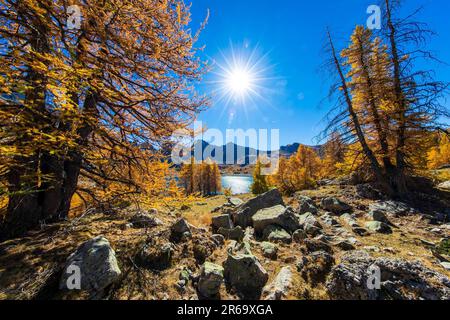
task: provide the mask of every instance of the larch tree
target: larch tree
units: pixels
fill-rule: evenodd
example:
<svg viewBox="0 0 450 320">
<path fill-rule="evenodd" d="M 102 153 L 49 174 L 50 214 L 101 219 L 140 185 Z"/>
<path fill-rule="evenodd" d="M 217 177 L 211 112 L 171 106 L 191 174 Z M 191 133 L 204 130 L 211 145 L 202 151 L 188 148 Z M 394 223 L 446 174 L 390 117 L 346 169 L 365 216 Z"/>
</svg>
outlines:
<svg viewBox="0 0 450 320">
<path fill-rule="evenodd" d="M 88 188 L 78 189 L 80 179 L 86 179 L 85 187 L 111 182 L 127 186 L 127 192 L 141 192 L 141 186 L 136 184 L 132 171 L 144 165 L 155 149 L 178 128 L 187 126 L 206 103 L 205 99 L 196 95 L 192 86 L 203 73 L 204 65 L 197 57 L 194 45 L 198 34 L 192 35 L 189 25 L 190 19 L 189 7 L 181 0 L 104 0 L 85 0 L 78 3 L 82 19 L 79 28 L 69 28 L 67 24 L 69 2 L 62 0 L 0 0 L 0 37 L 1 81 L 0 142 L 2 166 L 0 179 L 6 182 L 9 202 L 0 233 L 3 238 L 18 235 L 46 220 L 67 218 L 73 194 L 78 191 L 88 197 L 96 197 Z M 140 148 L 145 144 L 153 148 Z"/>
</svg>

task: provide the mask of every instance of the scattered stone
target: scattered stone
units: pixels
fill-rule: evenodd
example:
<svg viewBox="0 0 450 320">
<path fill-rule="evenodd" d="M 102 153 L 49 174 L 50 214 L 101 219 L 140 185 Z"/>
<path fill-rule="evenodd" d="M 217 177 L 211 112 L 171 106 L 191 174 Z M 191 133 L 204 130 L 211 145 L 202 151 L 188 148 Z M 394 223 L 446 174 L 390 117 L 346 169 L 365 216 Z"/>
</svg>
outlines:
<svg viewBox="0 0 450 320">
<path fill-rule="evenodd" d="M 179 219 L 177 222 L 172 225 L 171 230 L 171 235 L 170 237 L 172 242 L 179 242 L 190 236 L 191 234 L 190 226 L 189 225 L 185 219 Z"/>
<path fill-rule="evenodd" d="M 352 231 L 356 234 L 360 236 L 365 236 L 369 234 L 367 230 L 364 228 L 357 226 L 356 226 L 352 228 Z"/>
<path fill-rule="evenodd" d="M 389 200 L 391 201 L 380 201 L 370 204 L 369 209 L 371 211 L 380 211 L 384 213 L 388 216 L 390 215 L 395 216 L 403 216 L 412 212 L 413 210 L 407 205 L 401 202 L 393 201 Z"/>
<path fill-rule="evenodd" d="M 129 220 L 132 225 L 132 227 L 137 228 L 152 228 L 163 224 L 161 220 L 150 215 L 145 213 L 138 213 Z"/>
<path fill-rule="evenodd" d="M 224 270 L 222 266 L 214 264 L 209 262 L 205 262 L 202 268 L 201 274 L 199 278 L 198 285 L 198 290 L 200 294 L 204 297 L 209 298 L 213 298 L 219 296 L 220 287 L 223 281 Z"/>
<path fill-rule="evenodd" d="M 292 285 L 292 270 L 288 265 L 287 267 L 283 267 L 272 282 L 264 288 L 263 293 L 264 300 L 281 300 L 287 297 L 289 291 Z"/>
<path fill-rule="evenodd" d="M 212 217 L 212 224 L 213 232 L 215 232 L 219 229 L 221 228 L 226 229 L 232 229 L 233 227 L 233 225 L 230 216 L 226 214 L 227 215 L 222 215 L 214 217 Z"/>
<path fill-rule="evenodd" d="M 365 246 L 364 248 L 363 246 L 363 250 L 364 250 L 372 252 L 380 252 L 380 249 L 378 247 L 374 246 Z"/>
<path fill-rule="evenodd" d="M 292 238 L 294 242 L 300 243 L 304 242 L 302 241 L 307 238 L 307 235 L 305 231 L 301 229 L 297 230 L 293 233 Z"/>
<path fill-rule="evenodd" d="M 287 208 L 281 205 L 259 210 L 252 218 L 253 225 L 256 234 L 262 234 L 267 227 L 271 225 L 277 225 L 288 231 L 293 232 L 299 228 L 299 223 L 297 218 L 291 207 L 287 207 Z"/>
<path fill-rule="evenodd" d="M 313 236 L 313 237 L 321 233 L 322 229 L 323 229 L 321 224 L 317 221 L 316 217 L 310 213 L 306 213 L 306 214 L 300 216 L 298 222 L 299 220 L 299 224 L 301 228 L 302 227 L 306 234 Z"/>
<path fill-rule="evenodd" d="M 380 210 L 372 210 L 368 213 L 368 217 L 374 221 L 377 221 L 385 223 L 389 223 L 389 222 L 384 212 Z"/>
<path fill-rule="evenodd" d="M 309 213 L 314 214 L 314 215 L 318 213 L 318 210 L 314 202 L 311 198 L 301 195 L 296 195 L 297 200 L 298 198 L 299 204 L 299 209 L 298 213 L 301 214 Z"/>
<path fill-rule="evenodd" d="M 241 254 L 233 255 L 229 254 L 227 259 L 224 263 L 224 275 L 228 285 L 235 289 L 244 299 L 259 299 L 261 295 L 261 291 L 268 281 L 268 274 L 259 262 L 255 256 L 248 254 Z"/>
<path fill-rule="evenodd" d="M 75 252 L 68 257 L 63 272 L 59 285 L 60 289 L 64 290 L 73 289 L 69 285 L 72 283 L 70 278 L 73 274 L 73 268 L 78 266 L 80 273 L 80 288 L 93 296 L 103 293 L 104 290 L 119 279 L 121 275 L 121 271 L 118 265 L 115 253 L 107 239 L 100 236 L 85 242 L 79 246 Z"/>
<path fill-rule="evenodd" d="M 203 236 L 199 237 L 197 237 L 193 239 L 193 250 L 194 258 L 196 259 L 197 263 L 202 264 L 210 257 L 217 248 L 218 246 L 215 241 L 211 238 Z"/>
<path fill-rule="evenodd" d="M 427 268 L 417 261 L 407 261 L 399 259 L 381 258 L 376 259 L 370 256 L 365 251 L 353 251 L 344 255 L 341 260 L 341 263 L 333 268 L 329 277 L 326 285 L 328 293 L 333 300 L 444 300 L 450 299 L 450 280 L 444 275 Z M 367 284 L 372 273 L 367 271 L 376 266 L 381 270 L 382 277 L 380 285 L 382 290 L 372 290 L 368 288 Z"/>
<path fill-rule="evenodd" d="M 233 240 L 240 242 L 242 241 L 245 235 L 245 233 L 243 229 L 239 226 L 236 227 L 232 229 L 230 229 L 220 228 L 217 232 L 225 237 L 226 239 Z"/>
<path fill-rule="evenodd" d="M 333 244 L 333 245 L 344 251 L 348 251 L 355 250 L 355 249 L 354 245 L 349 242 L 348 240 L 342 239 L 337 241 Z"/>
<path fill-rule="evenodd" d="M 365 224 L 365 226 L 366 228 L 371 231 L 374 232 L 386 234 L 388 234 L 392 233 L 392 229 L 386 224 L 382 222 L 376 221 L 370 221 Z"/>
<path fill-rule="evenodd" d="M 153 270 L 164 270 L 170 267 L 172 260 L 174 251 L 173 244 L 169 242 L 165 243 L 160 242 L 156 240 L 152 242 L 144 245 L 143 249 L 140 252 L 137 257 L 137 263 L 145 268 Z"/>
<path fill-rule="evenodd" d="M 283 199 L 281 194 L 278 189 L 273 189 L 265 193 L 254 198 L 253 198 L 239 206 L 234 214 L 234 220 L 235 224 L 245 228 L 252 225 L 252 217 L 260 210 L 265 208 L 269 208 L 278 205 L 284 205 Z"/>
<path fill-rule="evenodd" d="M 262 242 L 260 245 L 262 250 L 263 256 L 272 260 L 276 260 L 277 258 L 278 251 L 278 247 L 274 244 L 270 242 Z"/>
<path fill-rule="evenodd" d="M 263 235 L 263 239 L 267 240 L 271 242 L 280 243 L 278 242 L 285 243 L 291 243 L 292 239 L 291 235 L 285 230 L 282 228 L 276 225 L 270 225 L 264 229 Z"/>
<path fill-rule="evenodd" d="M 335 214 L 343 214 L 352 210 L 351 206 L 344 202 L 334 197 L 330 197 L 322 199 L 321 204 L 322 208 Z"/>
<path fill-rule="evenodd" d="M 345 223 L 351 227 L 357 227 L 359 226 L 356 220 L 351 214 L 347 213 L 344 214 L 339 217 L 345 222 Z"/>
<path fill-rule="evenodd" d="M 325 214 L 321 216 L 321 220 L 326 224 L 330 226 L 340 226 L 339 222 L 333 218 L 333 217 L 328 214 Z"/>
</svg>

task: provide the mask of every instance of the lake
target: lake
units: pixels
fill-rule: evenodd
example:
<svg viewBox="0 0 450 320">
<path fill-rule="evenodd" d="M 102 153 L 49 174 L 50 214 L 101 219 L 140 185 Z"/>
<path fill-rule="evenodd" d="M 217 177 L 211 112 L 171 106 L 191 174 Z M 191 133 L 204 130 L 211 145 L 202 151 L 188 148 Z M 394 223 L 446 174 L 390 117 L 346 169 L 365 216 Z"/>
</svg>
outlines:
<svg viewBox="0 0 450 320">
<path fill-rule="evenodd" d="M 251 185 L 253 182 L 253 178 L 252 176 L 242 175 L 228 175 L 226 176 L 222 176 L 222 190 L 225 190 L 226 188 L 230 188 L 233 194 L 243 194 L 250 193 L 250 189 Z"/>
</svg>

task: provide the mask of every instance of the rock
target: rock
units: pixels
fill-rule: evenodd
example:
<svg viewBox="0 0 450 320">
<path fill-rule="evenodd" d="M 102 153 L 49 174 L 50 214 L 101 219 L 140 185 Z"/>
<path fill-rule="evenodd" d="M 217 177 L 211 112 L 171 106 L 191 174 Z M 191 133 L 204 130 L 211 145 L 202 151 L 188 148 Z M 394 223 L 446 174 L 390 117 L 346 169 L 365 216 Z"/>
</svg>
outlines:
<svg viewBox="0 0 450 320">
<path fill-rule="evenodd" d="M 450 280 L 442 274 L 427 268 L 417 261 L 407 261 L 399 259 L 381 258 L 376 259 L 372 257 L 364 251 L 354 251 L 344 255 L 341 260 L 341 263 L 334 267 L 331 272 L 326 285 L 328 293 L 331 299 L 336 300 L 444 300 L 450 299 Z M 380 290 L 373 290 L 369 289 L 367 284 L 371 282 L 374 272 L 370 272 L 374 267 L 378 267 L 381 272 L 380 286 Z"/>
<path fill-rule="evenodd" d="M 154 217 L 144 213 L 138 213 L 129 220 L 132 225 L 132 227 L 137 228 L 152 228 L 163 224 L 162 221 L 157 218 Z"/>
<path fill-rule="evenodd" d="M 251 255 L 241 254 L 233 255 L 229 254 L 227 259 L 224 263 L 224 275 L 228 285 L 235 289 L 244 299 L 251 300 L 259 299 L 261 295 L 261 291 L 268 281 L 268 274 L 259 262 L 255 256 Z"/>
<path fill-rule="evenodd" d="M 297 265 L 297 269 L 300 273 L 303 278 L 314 285 L 321 282 L 324 282 L 328 274 L 331 270 L 335 262 L 333 256 L 327 252 L 322 251 L 318 251 L 312 253 L 306 257 L 303 257 Z"/>
<path fill-rule="evenodd" d="M 328 214 L 325 214 L 321 216 L 321 220 L 326 224 L 330 226 L 340 226 L 339 222 L 333 218 L 333 217 Z"/>
<path fill-rule="evenodd" d="M 352 209 L 349 205 L 338 199 L 333 197 L 330 197 L 322 199 L 321 204 L 322 208 L 335 214 L 342 214 L 351 211 Z"/>
<path fill-rule="evenodd" d="M 371 211 L 380 211 L 384 213 L 388 216 L 390 215 L 397 216 L 403 216 L 412 212 L 413 211 L 410 207 L 405 204 L 401 202 L 393 201 L 380 201 L 370 204 L 369 209 Z"/>
<path fill-rule="evenodd" d="M 370 231 L 379 233 L 388 234 L 392 233 L 390 226 L 382 222 L 376 221 L 370 221 L 366 223 L 365 226 Z"/>
<path fill-rule="evenodd" d="M 448 181 L 446 181 L 437 185 L 437 188 L 445 190 L 450 190 L 450 180 Z"/>
<path fill-rule="evenodd" d="M 236 227 L 232 229 L 230 229 L 220 228 L 217 232 L 225 237 L 226 239 L 238 241 L 242 241 L 245 235 L 245 233 L 243 229 L 239 226 Z"/>
<path fill-rule="evenodd" d="M 285 243 L 291 243 L 292 239 L 290 234 L 282 228 L 276 225 L 270 225 L 264 229 L 263 235 L 263 239 L 267 240 L 271 242 L 280 243 L 278 242 Z"/>
<path fill-rule="evenodd" d="M 197 236 L 192 240 L 193 244 L 193 251 L 194 257 L 196 260 L 198 264 L 203 264 L 213 253 L 218 247 L 217 243 L 211 238 L 207 236 Z"/>
<path fill-rule="evenodd" d="M 219 234 L 214 234 L 211 236 L 213 240 L 214 241 L 216 242 L 218 246 L 223 246 L 225 243 L 225 237 L 223 235 Z"/>
<path fill-rule="evenodd" d="M 360 184 L 356 186 L 356 193 L 359 197 L 374 200 L 378 200 L 382 198 L 383 197 L 380 191 L 379 191 L 369 184 Z"/>
<path fill-rule="evenodd" d="M 360 236 L 365 236 L 369 234 L 367 230 L 361 227 L 357 226 L 356 226 L 352 228 L 352 231 L 356 234 Z"/>
<path fill-rule="evenodd" d="M 288 265 L 287 267 L 283 267 L 272 282 L 264 288 L 263 292 L 263 296 L 264 300 L 281 300 L 287 297 L 289 291 L 292 285 L 292 270 Z"/>
<path fill-rule="evenodd" d="M 277 225 L 288 231 L 293 232 L 299 228 L 299 224 L 298 220 L 293 211 L 290 207 L 285 207 L 281 205 L 259 210 L 252 218 L 253 225 L 256 234 L 261 234 L 268 226 L 273 225 Z"/>
<path fill-rule="evenodd" d="M 188 268 L 185 267 L 180 273 L 179 275 L 179 279 L 176 285 L 179 290 L 183 292 L 185 291 L 185 288 L 187 285 L 192 276 L 192 271 Z"/>
<path fill-rule="evenodd" d="M 233 227 L 233 225 L 230 216 L 226 214 L 227 215 L 223 215 L 217 216 L 212 218 L 212 227 L 214 232 L 221 228 L 228 229 L 232 229 Z"/>
<path fill-rule="evenodd" d="M 214 264 L 209 262 L 205 262 L 202 268 L 201 274 L 199 278 L 198 285 L 198 290 L 200 294 L 204 297 L 211 298 L 219 296 L 220 287 L 223 281 L 224 270 L 222 266 Z"/>
<path fill-rule="evenodd" d="M 153 270 L 164 270 L 170 267 L 172 262 L 172 259 L 174 251 L 173 244 L 169 242 L 164 243 L 164 242 L 157 240 L 153 241 L 153 242 L 146 244 L 140 252 L 137 257 L 137 261 L 140 266 Z"/>
<path fill-rule="evenodd" d="M 263 256 L 270 259 L 275 260 L 277 259 L 278 248 L 275 244 L 268 242 L 262 242 L 260 245 L 262 250 Z"/>
<path fill-rule="evenodd" d="M 245 203 L 244 202 L 244 201 L 238 198 L 234 197 L 230 197 L 229 199 L 228 197 L 228 203 L 232 206 L 237 207 Z"/>
<path fill-rule="evenodd" d="M 74 273 L 75 268 L 79 268 L 80 274 L 80 289 L 85 291 L 94 296 L 98 294 L 102 294 L 104 289 L 117 281 L 121 275 L 121 271 L 118 265 L 115 253 L 107 239 L 103 237 L 99 236 L 81 244 L 74 253 L 69 256 L 66 262 L 62 276 L 60 280 L 59 287 L 64 290 L 73 289 L 71 280 Z"/>
<path fill-rule="evenodd" d="M 304 230 L 306 234 L 313 236 L 315 236 L 321 233 L 322 227 L 322 226 L 317 220 L 311 213 L 307 213 L 305 214 L 300 216 L 298 220 L 299 222 L 300 227 Z"/>
<path fill-rule="evenodd" d="M 441 262 L 440 264 L 445 270 L 450 271 L 450 262 Z"/>
<path fill-rule="evenodd" d="M 340 216 L 340 217 L 345 223 L 351 227 L 358 227 L 358 224 L 356 220 L 351 214 L 347 213 Z"/>
<path fill-rule="evenodd" d="M 172 225 L 171 230 L 171 235 L 170 237 L 172 242 L 179 242 L 183 240 L 186 236 L 191 234 L 190 226 L 189 225 L 185 219 L 179 219 L 177 222 Z"/>
<path fill-rule="evenodd" d="M 304 214 L 308 212 L 315 215 L 316 214 L 318 213 L 318 210 L 314 202 L 311 198 L 301 195 L 296 195 L 297 200 L 298 198 L 299 204 L 299 209 L 298 213 L 300 214 Z"/>
<path fill-rule="evenodd" d="M 281 194 L 278 189 L 273 189 L 265 193 L 254 198 L 253 198 L 239 206 L 233 216 L 235 224 L 245 228 L 252 225 L 252 217 L 260 210 L 265 208 L 269 208 L 278 205 L 284 205 L 283 199 Z"/>
<path fill-rule="evenodd" d="M 355 250 L 355 248 L 352 243 L 351 243 L 347 240 L 342 239 L 333 243 L 333 245 L 344 251 L 348 251 Z"/>
<path fill-rule="evenodd" d="M 332 250 L 329 244 L 328 245 L 325 241 L 316 239 L 306 239 L 305 238 L 304 243 L 306 246 L 307 252 L 310 253 L 318 251 L 324 251 L 330 253 L 332 252 Z"/>
<path fill-rule="evenodd" d="M 300 243 L 304 242 L 302 241 L 307 238 L 307 235 L 305 231 L 301 229 L 297 230 L 293 233 L 292 238 L 294 242 Z"/>
<path fill-rule="evenodd" d="M 376 209 L 375 210 L 371 210 L 368 214 L 368 217 L 374 221 L 383 222 L 383 223 L 387 223 L 389 222 L 384 212 L 384 211 Z"/>
</svg>

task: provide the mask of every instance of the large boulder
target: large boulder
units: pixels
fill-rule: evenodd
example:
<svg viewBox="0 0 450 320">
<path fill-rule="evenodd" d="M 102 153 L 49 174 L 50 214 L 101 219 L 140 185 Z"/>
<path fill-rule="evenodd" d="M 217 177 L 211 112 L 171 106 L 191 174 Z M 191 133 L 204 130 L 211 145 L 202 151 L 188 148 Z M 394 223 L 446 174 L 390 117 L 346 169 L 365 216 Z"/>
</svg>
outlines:
<svg viewBox="0 0 450 320">
<path fill-rule="evenodd" d="M 309 213 L 304 213 L 306 214 L 300 215 L 298 219 L 300 227 L 305 231 L 305 233 L 311 236 L 315 236 L 321 233 L 323 228 L 319 221 L 316 218 L 313 214 Z"/>
<path fill-rule="evenodd" d="M 244 203 L 239 206 L 234 213 L 233 217 L 235 224 L 245 228 L 252 225 L 252 217 L 260 210 L 265 208 L 269 208 L 278 205 L 284 205 L 283 199 L 281 194 L 278 189 L 273 189 L 263 194 L 251 199 Z"/>
<path fill-rule="evenodd" d="M 426 267 L 417 261 L 407 261 L 400 259 L 393 259 L 381 257 L 376 259 L 370 256 L 367 252 L 361 251 L 354 251 L 343 256 L 340 263 L 332 269 L 326 285 L 330 297 L 335 300 L 389 300 L 393 299 L 400 300 L 450 300 L 450 279 L 443 275 Z M 374 285 L 373 278 L 376 273 L 377 267 L 380 272 L 381 277 L 379 290 L 370 288 L 367 284 Z"/>
<path fill-rule="evenodd" d="M 263 296 L 264 300 L 281 300 L 284 298 L 286 298 L 291 287 L 292 286 L 293 278 L 291 267 L 287 266 L 283 267 L 272 282 L 264 288 L 263 292 Z"/>
<path fill-rule="evenodd" d="M 231 229 L 221 228 L 216 232 L 219 234 L 220 234 L 226 238 L 226 239 L 238 241 L 242 241 L 245 236 L 245 231 L 239 226 L 236 227 Z"/>
<path fill-rule="evenodd" d="M 252 218 L 253 226 L 255 230 L 256 234 L 261 234 L 268 226 L 273 225 L 277 225 L 288 231 L 293 232 L 299 228 L 299 224 L 298 219 L 293 211 L 290 207 L 285 207 L 281 205 L 276 206 L 259 210 Z"/>
<path fill-rule="evenodd" d="M 121 271 L 118 265 L 115 253 L 107 239 L 103 237 L 99 236 L 83 243 L 75 252 L 68 257 L 64 269 L 59 285 L 61 289 L 73 289 L 72 284 L 73 275 L 79 270 L 79 279 L 80 289 L 88 292 L 92 295 L 100 294 L 109 286 L 118 280 L 121 275 Z M 74 285 L 77 285 L 76 280 Z"/>
<path fill-rule="evenodd" d="M 212 227 L 214 232 L 221 228 L 228 229 L 232 229 L 233 227 L 232 221 L 231 220 L 230 215 L 226 214 L 222 215 L 216 216 L 212 218 Z"/>
<path fill-rule="evenodd" d="M 335 214 L 343 214 L 352 211 L 352 210 L 351 206 L 344 202 L 334 197 L 328 197 L 321 200 L 321 206 L 324 210 L 329 211 Z"/>
<path fill-rule="evenodd" d="M 228 254 L 228 258 L 224 263 L 224 274 L 227 284 L 233 288 L 245 299 L 259 299 L 263 288 L 266 284 L 268 280 L 268 274 L 253 254 Z"/>
<path fill-rule="evenodd" d="M 224 270 L 222 266 L 214 264 L 209 262 L 205 262 L 202 268 L 198 283 L 198 290 L 200 294 L 204 297 L 209 298 L 213 298 L 219 296 L 220 287 L 223 281 L 223 276 Z"/>
<path fill-rule="evenodd" d="M 238 198 L 234 197 L 230 197 L 229 199 L 228 197 L 228 204 L 229 204 L 234 207 L 237 207 L 243 204 L 244 202 L 244 201 Z"/>
</svg>

